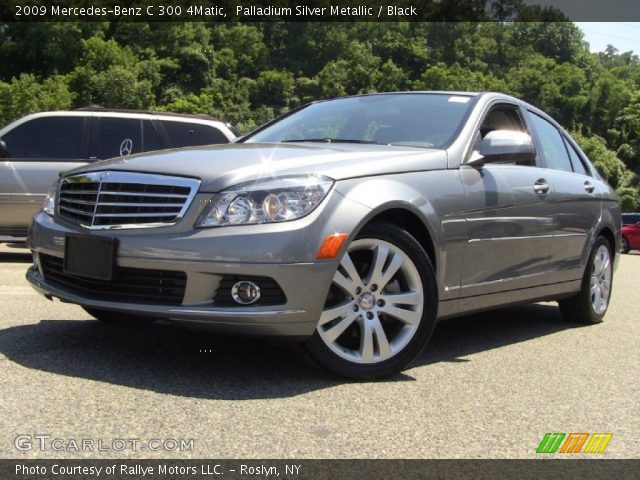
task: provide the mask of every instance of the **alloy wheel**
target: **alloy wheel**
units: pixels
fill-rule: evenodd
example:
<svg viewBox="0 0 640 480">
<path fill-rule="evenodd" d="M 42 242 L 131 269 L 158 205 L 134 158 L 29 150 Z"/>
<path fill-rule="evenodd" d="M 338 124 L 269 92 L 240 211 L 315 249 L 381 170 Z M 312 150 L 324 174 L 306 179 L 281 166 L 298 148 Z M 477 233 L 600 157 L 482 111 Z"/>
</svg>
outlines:
<svg viewBox="0 0 640 480">
<path fill-rule="evenodd" d="M 593 308 L 596 314 L 602 314 L 607 308 L 610 296 L 612 273 L 612 268 L 609 250 L 605 245 L 600 245 L 597 250 L 593 258 L 592 269 L 590 283 L 591 299 Z"/>
<path fill-rule="evenodd" d="M 362 364 L 373 364 L 385 361 L 403 350 L 415 335 L 422 317 L 424 305 L 424 295 L 422 281 L 417 267 L 408 255 L 397 246 L 381 239 L 363 238 L 353 242 L 342 258 L 334 277 L 329 295 L 317 327 L 318 334 L 326 346 L 335 354 L 351 362 Z"/>
</svg>

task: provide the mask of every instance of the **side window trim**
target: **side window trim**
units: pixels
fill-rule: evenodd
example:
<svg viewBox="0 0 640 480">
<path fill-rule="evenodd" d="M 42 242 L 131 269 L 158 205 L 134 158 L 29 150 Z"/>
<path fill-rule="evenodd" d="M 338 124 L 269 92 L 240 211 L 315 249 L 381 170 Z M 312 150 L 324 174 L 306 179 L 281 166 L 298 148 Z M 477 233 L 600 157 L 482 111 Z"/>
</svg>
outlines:
<svg viewBox="0 0 640 480">
<path fill-rule="evenodd" d="M 88 154 L 88 159 L 93 162 L 98 160 L 99 136 L 99 118 L 91 114 L 89 127 L 88 132 L 88 141 L 89 145 Z"/>
<path fill-rule="evenodd" d="M 163 144 L 163 148 L 166 149 L 172 148 L 173 146 L 167 133 L 161 121 L 156 118 L 152 119 L 152 123 L 156 131 L 159 135 Z"/>
<path fill-rule="evenodd" d="M 168 148 L 168 144 L 166 139 L 163 135 L 163 132 L 161 132 L 157 122 L 155 119 L 149 119 L 150 123 L 154 131 L 158 136 L 160 140 L 162 149 L 164 149 Z"/>
<path fill-rule="evenodd" d="M 84 117 L 83 121 L 82 142 L 82 148 L 84 159 L 89 159 L 89 134 L 91 126 L 91 117 Z"/>
<path fill-rule="evenodd" d="M 541 147 L 537 141 L 537 136 L 535 130 L 529 117 L 526 108 L 522 105 L 517 105 L 518 112 L 523 123 L 526 129 L 526 133 L 531 137 L 535 151 L 534 162 L 530 167 L 540 168 L 544 168 L 545 164 L 543 160 L 541 163 L 541 157 L 540 155 Z"/>
<path fill-rule="evenodd" d="M 536 150 L 536 164 L 541 168 L 549 168 L 546 160 L 540 139 L 539 135 L 531 119 L 531 115 L 536 114 L 529 109 L 525 109 L 525 112 L 530 130 L 530 134 Z"/>
<path fill-rule="evenodd" d="M 580 151 L 576 149 L 568 135 L 564 132 L 561 132 L 562 137 L 566 148 L 567 148 L 573 171 L 578 174 L 592 177 L 593 174 L 587 162 Z M 581 164 L 582 168 L 587 174 L 583 174 L 579 172 L 576 172 L 576 169 L 573 163 L 573 159 L 569 150 L 570 149 L 573 151 L 578 160 Z"/>
<path fill-rule="evenodd" d="M 569 150 L 570 147 L 567 144 L 567 142 L 565 136 L 560 131 L 561 135 L 561 136 L 569 161 L 570 165 L 573 173 L 577 173 L 576 170 L 576 166 L 575 166 L 572 158 L 571 153 Z"/>
</svg>

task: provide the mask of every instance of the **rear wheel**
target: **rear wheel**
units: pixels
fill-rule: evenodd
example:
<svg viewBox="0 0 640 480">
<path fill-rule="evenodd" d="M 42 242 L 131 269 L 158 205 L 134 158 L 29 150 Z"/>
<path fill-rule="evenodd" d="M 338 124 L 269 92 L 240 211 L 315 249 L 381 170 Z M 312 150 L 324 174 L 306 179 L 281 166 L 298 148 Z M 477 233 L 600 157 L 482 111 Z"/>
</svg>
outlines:
<svg viewBox="0 0 640 480">
<path fill-rule="evenodd" d="M 360 379 L 383 377 L 400 371 L 416 358 L 426 345 L 432 333 L 436 319 L 438 299 L 435 275 L 430 259 L 417 241 L 405 230 L 389 224 L 374 224 L 365 228 L 359 236 L 352 242 L 340 261 L 314 335 L 306 344 L 311 354 L 321 365 L 342 376 Z"/>
<path fill-rule="evenodd" d="M 151 324 L 157 320 L 156 318 L 128 314 L 120 312 L 94 308 L 88 307 L 82 307 L 87 313 L 102 322 L 114 325 L 123 326 L 142 326 Z"/>
<path fill-rule="evenodd" d="M 625 254 L 629 253 L 630 249 L 630 246 L 628 240 L 624 237 L 622 237 L 621 253 Z"/>
<path fill-rule="evenodd" d="M 572 297 L 559 302 L 561 313 L 566 320 L 577 323 L 593 324 L 602 322 L 607 310 L 612 290 L 613 259 L 609 242 L 603 237 L 599 237 L 596 241 L 591 253 L 584 275 L 580 292 Z"/>
</svg>

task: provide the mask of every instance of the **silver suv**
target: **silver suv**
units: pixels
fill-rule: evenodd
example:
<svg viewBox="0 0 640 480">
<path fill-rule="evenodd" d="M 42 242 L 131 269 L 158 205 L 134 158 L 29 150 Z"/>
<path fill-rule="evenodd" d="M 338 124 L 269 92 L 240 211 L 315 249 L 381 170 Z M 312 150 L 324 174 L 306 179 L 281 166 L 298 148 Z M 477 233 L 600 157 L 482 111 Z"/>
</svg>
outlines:
<svg viewBox="0 0 640 480">
<path fill-rule="evenodd" d="M 266 125 L 234 144 L 140 155 L 127 160 L 116 159 L 70 172 L 51 190 L 42 212 L 34 218 L 28 242 L 35 258 L 26 278 L 42 294 L 78 304 L 98 320 L 125 325 L 163 319 L 238 333 L 297 337 L 319 363 L 339 374 L 359 379 L 389 375 L 407 366 L 427 344 L 437 320 L 516 303 L 556 300 L 567 321 L 586 323 L 602 322 L 611 296 L 614 265 L 619 257 L 621 218 L 617 197 L 569 135 L 545 113 L 515 98 L 495 93 L 416 92 L 357 96 L 312 103 Z"/>
<path fill-rule="evenodd" d="M 26 116 L 0 129 L 0 241 L 24 241 L 31 218 L 40 208 L 50 186 L 56 179 L 59 173 L 84 164 L 125 154 L 196 145 L 228 143 L 235 138 L 238 132 L 229 125 L 205 116 L 92 109 L 81 109 L 74 111 L 59 111 L 38 113 Z"/>
</svg>

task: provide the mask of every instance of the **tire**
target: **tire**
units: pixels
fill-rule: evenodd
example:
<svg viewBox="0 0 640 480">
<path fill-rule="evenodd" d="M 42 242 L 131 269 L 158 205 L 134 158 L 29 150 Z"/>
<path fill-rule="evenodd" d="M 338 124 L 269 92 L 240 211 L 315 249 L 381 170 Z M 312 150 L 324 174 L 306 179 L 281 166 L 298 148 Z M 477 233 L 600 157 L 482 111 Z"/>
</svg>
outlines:
<svg viewBox="0 0 640 480">
<path fill-rule="evenodd" d="M 594 324 L 602 322 L 608 308 L 613 285 L 613 262 L 612 247 L 604 237 L 600 236 L 596 241 L 591 252 L 583 278 L 580 291 L 572 297 L 558 302 L 563 318 L 571 323 Z"/>
<path fill-rule="evenodd" d="M 623 235 L 622 239 L 621 252 L 624 254 L 628 254 L 630 250 L 630 246 L 628 240 Z"/>
<path fill-rule="evenodd" d="M 428 256 L 416 239 L 403 229 L 387 223 L 378 223 L 365 227 L 351 244 L 341 259 L 326 300 L 324 309 L 314 335 L 304 343 L 312 357 L 323 367 L 341 376 L 356 379 L 371 379 L 384 377 L 399 372 L 416 359 L 428 343 L 433 331 L 437 315 L 438 293 L 434 269 Z"/>
<path fill-rule="evenodd" d="M 150 325 L 158 319 L 152 317 L 148 317 L 128 314 L 116 311 L 106 310 L 88 307 L 82 307 L 87 313 L 99 321 L 108 324 L 120 326 L 143 326 Z"/>
</svg>

